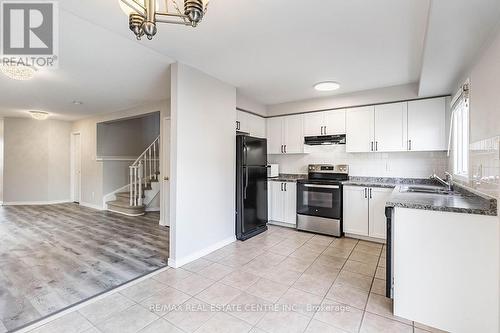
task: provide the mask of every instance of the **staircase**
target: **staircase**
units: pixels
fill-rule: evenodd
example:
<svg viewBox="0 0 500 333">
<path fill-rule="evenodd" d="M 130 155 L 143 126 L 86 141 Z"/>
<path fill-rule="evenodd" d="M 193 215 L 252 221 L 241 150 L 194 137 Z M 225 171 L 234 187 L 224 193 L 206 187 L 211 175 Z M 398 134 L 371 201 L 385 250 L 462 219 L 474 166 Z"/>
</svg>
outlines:
<svg viewBox="0 0 500 333">
<path fill-rule="evenodd" d="M 107 210 L 113 212 L 128 216 L 140 216 L 145 214 L 147 206 L 158 195 L 160 190 L 159 177 L 159 143 L 160 137 L 158 136 L 154 141 L 137 159 L 130 167 L 130 182 L 125 192 L 118 192 L 114 194 L 115 199 L 106 202 Z"/>
</svg>

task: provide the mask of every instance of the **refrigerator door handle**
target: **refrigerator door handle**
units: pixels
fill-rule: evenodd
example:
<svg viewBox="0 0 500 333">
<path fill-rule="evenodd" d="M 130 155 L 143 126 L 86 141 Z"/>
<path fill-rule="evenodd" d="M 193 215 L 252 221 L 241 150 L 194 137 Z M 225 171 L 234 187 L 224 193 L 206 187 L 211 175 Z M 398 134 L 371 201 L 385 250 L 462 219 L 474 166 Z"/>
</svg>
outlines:
<svg viewBox="0 0 500 333">
<path fill-rule="evenodd" d="M 245 144 L 244 149 L 244 165 L 247 165 L 247 162 L 248 158 L 247 160 L 248 152 L 248 148 Z"/>
<path fill-rule="evenodd" d="M 243 189 L 244 193 L 244 199 L 247 199 L 247 195 L 248 179 L 248 171 L 246 167 L 243 168 L 244 172 L 244 185 Z"/>
</svg>

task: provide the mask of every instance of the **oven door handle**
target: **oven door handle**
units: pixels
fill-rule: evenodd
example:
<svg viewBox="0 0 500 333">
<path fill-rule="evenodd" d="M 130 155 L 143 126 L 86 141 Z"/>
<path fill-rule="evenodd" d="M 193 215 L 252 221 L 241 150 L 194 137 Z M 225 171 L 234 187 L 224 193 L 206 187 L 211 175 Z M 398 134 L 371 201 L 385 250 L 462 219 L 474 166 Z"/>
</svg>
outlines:
<svg viewBox="0 0 500 333">
<path fill-rule="evenodd" d="M 304 187 L 311 188 L 320 188 L 335 189 L 339 189 L 340 187 L 341 186 L 333 185 L 318 185 L 308 184 L 304 184 Z"/>
</svg>

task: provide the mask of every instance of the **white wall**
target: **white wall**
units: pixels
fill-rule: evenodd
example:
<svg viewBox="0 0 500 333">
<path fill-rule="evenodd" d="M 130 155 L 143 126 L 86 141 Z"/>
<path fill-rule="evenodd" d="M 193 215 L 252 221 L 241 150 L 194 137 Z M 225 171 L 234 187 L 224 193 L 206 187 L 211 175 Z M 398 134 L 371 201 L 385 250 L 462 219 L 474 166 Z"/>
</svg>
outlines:
<svg viewBox="0 0 500 333">
<path fill-rule="evenodd" d="M 255 113 L 262 116 L 267 116 L 267 107 L 261 103 L 237 91 L 236 100 L 236 106 L 241 109 Z"/>
<path fill-rule="evenodd" d="M 272 116 L 290 114 L 304 112 L 357 106 L 413 99 L 423 97 L 418 95 L 418 84 L 408 84 L 406 85 L 395 86 L 340 95 L 335 95 L 327 97 L 299 101 L 267 106 L 267 115 Z"/>
<path fill-rule="evenodd" d="M 39 203 L 62 202 L 70 200 L 70 141 L 71 123 L 62 121 L 50 120 L 41 121 L 24 118 L 5 118 L 4 126 L 4 203 Z"/>
<path fill-rule="evenodd" d="M 490 43 L 486 45 L 475 63 L 466 71 L 466 75 L 456 83 L 457 88 L 469 77 L 471 82 L 470 91 L 470 165 L 469 180 L 464 184 L 482 193 L 495 197 L 500 198 L 500 160 L 499 156 L 500 148 L 500 57 L 500 28 L 492 33 Z M 450 169 L 453 167 L 450 159 Z"/>
<path fill-rule="evenodd" d="M 170 100 L 165 100 L 158 102 L 152 103 L 117 112 L 89 118 L 77 121 L 73 123 L 73 132 L 80 132 L 81 136 L 81 152 L 82 156 L 81 177 L 81 204 L 99 209 L 103 209 L 103 196 L 108 193 L 104 185 L 104 163 L 97 160 L 97 123 L 138 116 L 139 115 L 160 111 L 161 118 L 170 114 Z"/>
<path fill-rule="evenodd" d="M 345 153 L 345 146 L 304 146 L 308 154 L 294 155 L 269 155 L 268 159 L 269 163 L 276 163 L 280 165 L 280 173 L 295 173 L 306 174 L 308 164 L 348 164 L 350 168 L 350 176 L 385 177 L 427 178 L 434 173 L 439 174 L 443 174 L 447 166 L 447 160 L 446 153 L 442 152 L 415 152 L 393 153 Z"/>
<path fill-rule="evenodd" d="M 470 116 L 471 142 L 477 141 L 495 136 L 500 135 L 500 39 L 500 31 L 489 47 L 485 49 L 484 53 L 473 67 L 470 74 L 471 85 L 470 108 Z"/>
<path fill-rule="evenodd" d="M 186 65 L 177 63 L 172 65 L 171 120 L 172 127 L 171 142 L 171 212 L 170 216 L 171 234 L 169 265 L 177 267 L 196 259 L 235 240 L 235 150 L 236 92 L 235 88 Z"/>
</svg>

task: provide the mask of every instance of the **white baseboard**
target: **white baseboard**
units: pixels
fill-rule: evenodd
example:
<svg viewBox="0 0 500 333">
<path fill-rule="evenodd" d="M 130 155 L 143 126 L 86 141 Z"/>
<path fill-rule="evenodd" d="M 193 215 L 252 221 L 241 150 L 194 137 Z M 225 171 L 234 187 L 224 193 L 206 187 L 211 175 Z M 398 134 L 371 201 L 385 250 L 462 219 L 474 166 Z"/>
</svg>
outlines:
<svg viewBox="0 0 500 333">
<path fill-rule="evenodd" d="M 183 266 L 191 262 L 201 258 L 227 245 L 236 241 L 236 236 L 233 236 L 207 247 L 192 254 L 179 259 L 175 259 L 171 258 L 168 259 L 168 265 L 173 268 L 178 268 Z"/>
<path fill-rule="evenodd" d="M 101 206 L 89 203 L 81 202 L 79 204 L 84 207 L 90 208 L 102 211 L 102 210 L 106 210 Z"/>
<path fill-rule="evenodd" d="M 161 226 L 165 227 L 169 227 L 171 226 L 162 219 L 160 219 L 159 224 Z"/>
<path fill-rule="evenodd" d="M 9 206 L 28 205 L 50 205 L 68 203 L 72 202 L 69 198 L 65 200 L 43 201 L 23 201 L 7 202 L 3 202 L 2 205 Z"/>
<path fill-rule="evenodd" d="M 148 212 L 160 212 L 160 208 L 158 207 L 146 207 L 145 211 Z"/>
</svg>

